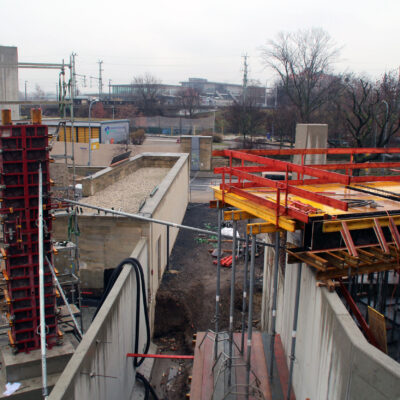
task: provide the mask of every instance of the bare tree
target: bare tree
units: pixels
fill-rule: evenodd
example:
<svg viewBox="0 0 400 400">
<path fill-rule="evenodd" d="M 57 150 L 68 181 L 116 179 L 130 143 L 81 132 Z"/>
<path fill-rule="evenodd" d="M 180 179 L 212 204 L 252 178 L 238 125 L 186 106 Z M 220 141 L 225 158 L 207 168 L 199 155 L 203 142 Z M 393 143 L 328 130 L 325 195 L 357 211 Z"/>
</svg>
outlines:
<svg viewBox="0 0 400 400">
<path fill-rule="evenodd" d="M 181 107 L 186 111 L 184 112 L 189 114 L 189 118 L 193 118 L 194 114 L 198 108 L 200 104 L 200 96 L 199 91 L 193 88 L 187 87 L 189 88 L 184 88 L 178 92 L 178 96 L 180 97 L 180 103 Z"/>
<path fill-rule="evenodd" d="M 392 137 L 400 130 L 400 87 L 399 82 L 394 73 L 385 74 L 378 82 L 371 82 L 368 78 L 349 76 L 344 80 L 344 91 L 341 99 L 345 121 L 348 129 L 357 147 L 383 147 L 387 145 Z M 364 161 L 374 159 L 378 155 L 360 155 L 357 160 Z"/>
<path fill-rule="evenodd" d="M 137 99 L 138 107 L 143 111 L 144 115 L 153 115 L 157 113 L 157 109 L 160 102 L 160 97 L 161 81 L 152 75 L 148 73 L 144 74 L 146 75 L 134 77 L 132 83 L 134 86 L 134 95 Z"/>
<path fill-rule="evenodd" d="M 328 33 L 318 27 L 310 30 L 300 30 L 295 33 L 280 32 L 275 40 L 270 40 L 262 52 L 264 63 L 279 75 L 282 85 L 292 103 L 296 108 L 301 122 L 312 122 L 313 114 L 324 104 L 334 97 L 337 92 L 339 77 L 331 75 L 331 67 L 339 52 Z"/>
<path fill-rule="evenodd" d="M 37 83 L 35 86 L 35 90 L 32 94 L 33 99 L 36 100 L 41 100 L 45 99 L 45 93 Z"/>
<path fill-rule="evenodd" d="M 252 143 L 252 136 L 260 132 L 265 130 L 267 115 L 256 102 L 256 99 L 248 95 L 245 100 L 237 101 L 227 108 L 224 114 L 224 118 L 228 124 L 228 128 L 231 132 L 243 135 L 243 147 L 251 147 Z"/>
</svg>

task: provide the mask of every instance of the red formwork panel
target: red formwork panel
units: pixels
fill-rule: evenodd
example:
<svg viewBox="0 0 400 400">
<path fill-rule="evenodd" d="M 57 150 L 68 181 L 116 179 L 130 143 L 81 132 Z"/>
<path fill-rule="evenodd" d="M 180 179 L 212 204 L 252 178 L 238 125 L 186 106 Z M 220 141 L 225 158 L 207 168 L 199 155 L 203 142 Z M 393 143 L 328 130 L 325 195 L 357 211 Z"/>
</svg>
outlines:
<svg viewBox="0 0 400 400">
<path fill-rule="evenodd" d="M 10 340 L 13 347 L 19 351 L 28 351 L 40 348 L 40 337 L 39 284 L 38 269 L 39 261 L 38 230 L 38 168 L 40 163 L 42 167 L 43 177 L 43 212 L 44 234 L 44 253 L 52 261 L 51 237 L 52 219 L 50 212 L 51 205 L 50 188 L 48 135 L 47 126 L 41 125 L 14 125 L 12 126 L 0 126 L 0 158 L 1 218 L 3 238 L 3 246 L 2 250 L 5 267 L 3 274 L 7 282 L 7 289 L 6 298 L 9 306 Z M 51 272 L 45 259 L 44 268 L 46 332 L 47 336 L 47 344 L 50 348 L 56 343 L 58 336 L 56 313 L 56 297 Z"/>
</svg>

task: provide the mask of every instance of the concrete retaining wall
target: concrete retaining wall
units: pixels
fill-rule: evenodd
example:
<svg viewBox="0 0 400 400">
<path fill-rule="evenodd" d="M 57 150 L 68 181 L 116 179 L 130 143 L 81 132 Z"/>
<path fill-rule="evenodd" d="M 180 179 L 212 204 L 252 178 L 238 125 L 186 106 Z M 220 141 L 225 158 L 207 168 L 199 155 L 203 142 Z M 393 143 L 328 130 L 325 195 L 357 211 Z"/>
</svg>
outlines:
<svg viewBox="0 0 400 400">
<path fill-rule="evenodd" d="M 136 278 L 134 270 L 131 265 L 126 264 L 110 293 L 89 329 L 85 334 L 82 340 L 51 393 L 49 399 L 53 400 L 70 399 L 80 400 L 85 399 L 107 400 L 112 399 L 131 399 L 135 382 L 135 371 L 132 358 L 127 358 L 126 354 L 134 350 L 135 337 L 136 297 Z M 138 258 L 145 272 L 147 268 L 147 245 L 145 240 L 140 240 L 131 257 Z M 145 328 L 143 317 L 141 323 L 139 347 L 140 351 L 144 350 Z"/>
<path fill-rule="evenodd" d="M 300 302 L 293 381 L 294 391 L 298 399 L 364 399 L 379 400 L 400 399 L 400 364 L 368 343 L 358 328 L 337 294 L 331 293 L 326 288 L 317 288 L 313 271 L 303 264 L 302 272 Z M 292 328 L 298 265 L 287 265 L 285 275 L 280 271 L 278 295 L 277 322 L 277 330 L 281 335 L 288 365 L 291 348 Z M 270 285 L 272 278 L 272 265 L 267 265 L 264 273 L 263 328 L 269 327 L 270 305 L 268 299 L 272 291 Z"/>
<path fill-rule="evenodd" d="M 113 167 L 107 167 L 81 180 L 82 186 L 83 196 L 91 196 L 115 182 L 120 180 L 141 168 L 148 167 L 172 168 L 179 158 L 185 155 L 173 153 L 143 153 L 136 156 L 132 157 L 127 161 Z"/>
</svg>

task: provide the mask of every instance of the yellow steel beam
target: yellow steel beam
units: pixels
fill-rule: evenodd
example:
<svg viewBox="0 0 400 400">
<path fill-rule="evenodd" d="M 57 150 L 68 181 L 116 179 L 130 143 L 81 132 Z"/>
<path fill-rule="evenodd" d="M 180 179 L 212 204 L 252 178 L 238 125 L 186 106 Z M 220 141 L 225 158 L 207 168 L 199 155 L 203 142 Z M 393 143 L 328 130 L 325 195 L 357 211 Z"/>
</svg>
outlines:
<svg viewBox="0 0 400 400">
<path fill-rule="evenodd" d="M 251 202 L 249 200 L 239 196 L 232 193 L 224 193 L 224 202 L 249 213 L 258 218 L 260 218 L 270 223 L 275 224 L 276 222 L 276 215 L 274 211 L 265 207 L 259 205 Z M 296 221 L 284 216 L 280 216 L 278 222 L 279 228 L 292 232 L 296 231 Z M 217 200 L 222 200 L 222 191 L 217 187 L 213 187 L 214 195 Z"/>
<path fill-rule="evenodd" d="M 367 218 L 345 219 L 347 225 L 349 230 L 363 229 L 374 228 L 374 218 L 370 218 L 366 217 Z M 342 228 L 341 220 L 339 219 L 337 220 L 331 220 L 323 222 L 323 233 L 334 232 L 339 232 Z M 379 217 L 375 218 L 379 221 L 381 227 L 389 226 L 389 216 L 384 216 L 383 217 Z M 400 214 L 395 216 L 391 216 L 393 219 L 396 225 L 400 225 Z"/>
<path fill-rule="evenodd" d="M 250 224 L 247 224 L 247 234 L 253 233 L 251 234 L 269 233 L 273 233 L 279 230 L 276 226 L 275 224 L 269 223 L 254 223 Z"/>
<path fill-rule="evenodd" d="M 257 218 L 257 217 L 246 212 L 241 210 L 234 210 L 232 211 L 225 211 L 224 214 L 224 219 L 225 221 L 232 220 L 241 220 Z"/>
</svg>

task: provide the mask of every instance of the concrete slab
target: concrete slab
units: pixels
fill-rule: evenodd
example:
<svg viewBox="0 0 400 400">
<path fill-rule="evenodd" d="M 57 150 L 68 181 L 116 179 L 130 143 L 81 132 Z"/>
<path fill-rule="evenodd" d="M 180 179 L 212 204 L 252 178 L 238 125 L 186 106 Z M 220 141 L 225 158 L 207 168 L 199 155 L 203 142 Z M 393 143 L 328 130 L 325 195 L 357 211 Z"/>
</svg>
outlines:
<svg viewBox="0 0 400 400">
<path fill-rule="evenodd" d="M 19 353 L 15 355 L 12 352 L 10 346 L 6 345 L 1 348 L 2 374 L 7 382 L 16 382 L 41 376 L 41 350 L 35 350 L 28 353 Z M 69 341 L 64 339 L 64 344 L 61 346 L 55 346 L 47 351 L 47 369 L 49 374 L 56 374 L 62 372 L 75 350 Z"/>
</svg>

